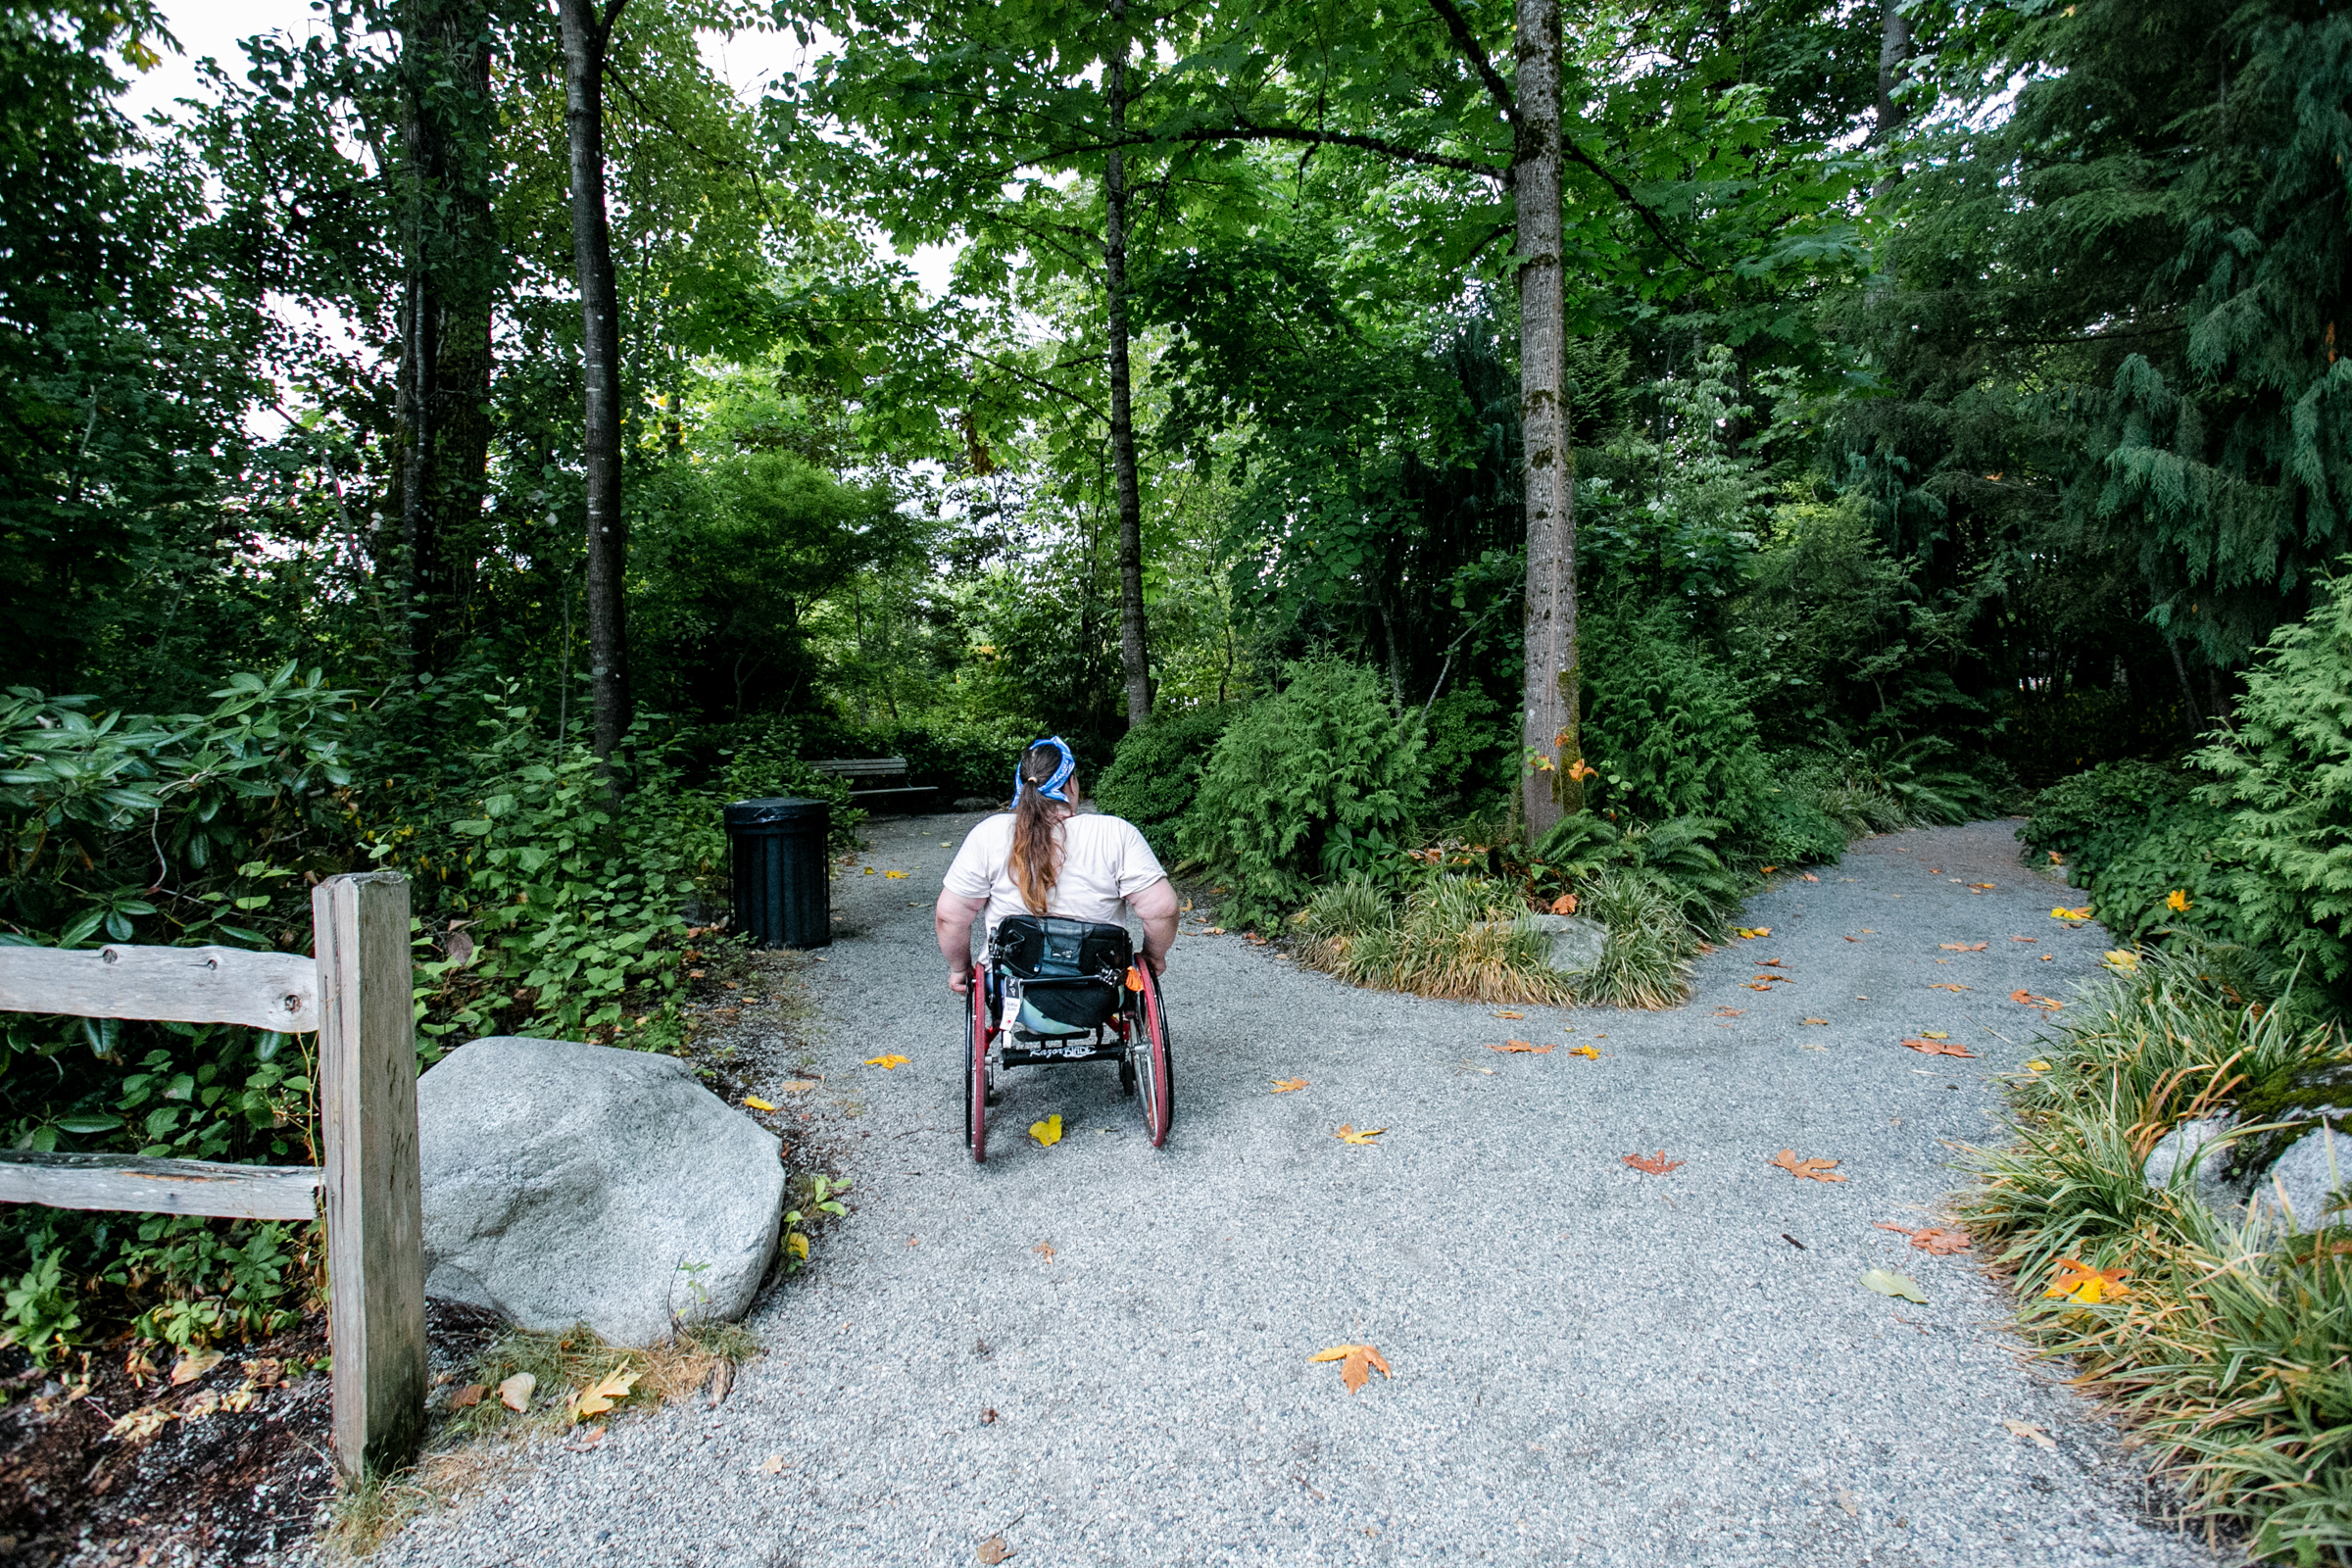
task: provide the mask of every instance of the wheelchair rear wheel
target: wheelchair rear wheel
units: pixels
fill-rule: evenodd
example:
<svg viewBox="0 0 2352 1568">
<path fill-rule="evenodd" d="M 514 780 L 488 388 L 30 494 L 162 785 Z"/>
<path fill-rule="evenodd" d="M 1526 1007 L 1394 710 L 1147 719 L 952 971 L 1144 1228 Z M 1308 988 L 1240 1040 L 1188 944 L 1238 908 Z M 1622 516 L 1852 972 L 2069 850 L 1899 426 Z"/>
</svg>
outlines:
<svg viewBox="0 0 2352 1568">
<path fill-rule="evenodd" d="M 1164 1143 L 1172 1124 L 1174 1090 L 1169 1037 L 1160 991 L 1148 963 L 1137 966 L 1143 980 L 1141 1027 L 1132 1053 L 1130 1073 L 1152 1145 L 1156 1149 Z"/>
<path fill-rule="evenodd" d="M 988 1100 L 988 1062 L 990 1036 L 985 991 L 986 973 L 977 965 L 973 966 L 966 993 L 965 1070 L 964 1078 L 965 1137 L 975 1162 L 985 1162 L 986 1112 Z"/>
</svg>

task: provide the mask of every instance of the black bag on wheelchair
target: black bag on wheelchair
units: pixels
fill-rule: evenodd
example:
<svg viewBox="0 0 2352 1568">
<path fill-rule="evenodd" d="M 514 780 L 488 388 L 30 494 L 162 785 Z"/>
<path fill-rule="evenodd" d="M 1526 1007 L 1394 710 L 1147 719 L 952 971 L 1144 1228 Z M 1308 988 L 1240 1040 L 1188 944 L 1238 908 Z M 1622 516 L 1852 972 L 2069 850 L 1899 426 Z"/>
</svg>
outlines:
<svg viewBox="0 0 2352 1568">
<path fill-rule="evenodd" d="M 1108 1021 L 1121 1004 L 1125 973 L 1134 961 L 1130 935 L 1124 926 L 1067 918 L 1023 914 L 1003 919 L 990 941 L 991 963 L 1003 975 L 1018 982 L 1025 1011 L 1034 1010 L 1042 1019 L 1068 1029 L 1089 1030 Z"/>
</svg>

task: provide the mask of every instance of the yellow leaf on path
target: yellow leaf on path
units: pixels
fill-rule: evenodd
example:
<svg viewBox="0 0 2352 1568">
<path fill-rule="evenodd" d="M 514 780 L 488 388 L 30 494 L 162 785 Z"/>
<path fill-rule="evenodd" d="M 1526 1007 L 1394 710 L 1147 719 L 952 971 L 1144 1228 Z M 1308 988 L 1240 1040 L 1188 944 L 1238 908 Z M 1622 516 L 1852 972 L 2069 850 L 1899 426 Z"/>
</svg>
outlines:
<svg viewBox="0 0 2352 1568">
<path fill-rule="evenodd" d="M 748 1108 L 765 1112 L 772 1112 L 778 1109 L 777 1105 L 757 1097 L 746 1097 L 742 1103 Z"/>
<path fill-rule="evenodd" d="M 518 1413 L 526 1410 L 536 1387 L 535 1375 L 525 1372 L 509 1377 L 498 1385 L 498 1393 L 501 1402 L 508 1408 Z"/>
<path fill-rule="evenodd" d="M 1389 1364 L 1375 1348 L 1363 1345 L 1342 1345 L 1322 1350 L 1309 1357 L 1311 1363 L 1338 1361 L 1343 1362 L 1343 1382 L 1350 1394 L 1357 1392 L 1368 1379 L 1370 1369 L 1377 1369 L 1385 1378 L 1394 1377 Z"/>
<path fill-rule="evenodd" d="M 1353 1128 L 1351 1124 L 1343 1124 L 1333 1136 L 1343 1142 L 1354 1145 L 1367 1145 L 1387 1131 L 1386 1127 L 1359 1131 Z"/>
<path fill-rule="evenodd" d="M 896 1066 L 906 1064 L 909 1059 L 903 1054 L 889 1054 L 873 1058 L 867 1058 L 863 1064 L 876 1066 L 886 1070 L 895 1069 Z"/>
<path fill-rule="evenodd" d="M 1568 1054 L 1598 1060 L 1601 1054 L 1596 1048 L 1588 1045 L 1570 1048 Z"/>
<path fill-rule="evenodd" d="M 1505 1044 L 1498 1046 L 1489 1045 L 1489 1050 L 1506 1054 L 1547 1054 L 1554 1050 L 1554 1046 L 1549 1044 L 1539 1046 L 1521 1040 L 1508 1040 Z"/>
<path fill-rule="evenodd" d="M 803 1233 L 796 1231 L 788 1234 L 786 1238 L 786 1248 L 794 1256 L 805 1260 L 808 1255 L 809 1248 L 807 1236 Z"/>
<path fill-rule="evenodd" d="M 1934 1040 L 1943 1040 L 1949 1038 L 1948 1033 L 1944 1031 L 1922 1031 L 1923 1038 Z"/>
<path fill-rule="evenodd" d="M 1302 1078 L 1275 1079 L 1272 1094 L 1282 1094 L 1298 1091 L 1308 1087 L 1308 1081 Z"/>
<path fill-rule="evenodd" d="M 2086 906 L 2080 908 L 2072 909 L 2061 907 L 2053 907 L 2050 912 L 2052 918 L 2070 921 L 2082 921 L 2089 919 L 2091 914 L 2091 906 Z"/>
<path fill-rule="evenodd" d="M 886 870 L 884 874 L 888 879 L 906 879 L 909 874 L 905 870 Z"/>
<path fill-rule="evenodd" d="M 573 1400 L 570 1415 L 575 1424 L 583 1418 L 602 1414 L 610 1410 L 631 1392 L 640 1375 L 634 1370 L 616 1369 L 580 1391 Z"/>
<path fill-rule="evenodd" d="M 1525 1014 L 1519 1011 L 1504 1010 L 1493 1014 L 1495 1018 L 1515 1020 L 1523 1018 Z"/>
<path fill-rule="evenodd" d="M 1053 1113 L 1043 1120 L 1031 1124 L 1028 1130 L 1029 1134 L 1042 1147 L 1050 1148 L 1061 1140 L 1063 1131 L 1061 1118 L 1058 1113 Z"/>
<path fill-rule="evenodd" d="M 1756 928 L 1735 928 L 1735 935 L 1741 939 L 1750 940 L 1769 936 L 1772 928 L 1766 927 Z"/>
<path fill-rule="evenodd" d="M 2044 1430 L 2032 1423 L 2004 1417 L 2002 1425 L 2013 1435 L 2030 1441 L 2045 1450 L 2055 1450 L 2057 1446 Z"/>
</svg>

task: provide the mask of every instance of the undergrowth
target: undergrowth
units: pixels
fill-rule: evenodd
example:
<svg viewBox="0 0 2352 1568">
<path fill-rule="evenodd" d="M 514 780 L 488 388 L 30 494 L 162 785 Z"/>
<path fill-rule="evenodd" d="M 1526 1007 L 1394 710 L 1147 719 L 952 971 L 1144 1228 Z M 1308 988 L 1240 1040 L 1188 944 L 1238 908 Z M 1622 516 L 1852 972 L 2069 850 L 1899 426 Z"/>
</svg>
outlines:
<svg viewBox="0 0 2352 1568">
<path fill-rule="evenodd" d="M 2258 1557 L 2308 1564 L 2347 1561 L 2352 1549 L 2352 1232 L 2338 1227 L 2297 1236 L 2238 1223 L 2198 1201 L 2188 1169 L 2153 1188 L 2140 1175 L 2146 1155 L 2171 1127 L 2213 1110 L 2255 1085 L 2352 1058 L 2342 1029 L 2242 992 L 2206 951 L 2183 944 L 2112 983 L 2041 1049 L 2040 1066 L 2014 1079 L 2015 1142 L 1968 1153 L 1980 1181 L 1958 1201 L 1957 1212 L 2019 1293 L 2021 1327 L 2045 1355 L 2071 1358 L 2082 1370 L 2076 1384 L 2113 1403 L 2150 1445 L 2155 1463 L 2201 1511 L 2244 1525 Z M 2127 1289 L 2090 1302 L 2047 1293 L 2063 1259 L 2127 1272 Z"/>
</svg>

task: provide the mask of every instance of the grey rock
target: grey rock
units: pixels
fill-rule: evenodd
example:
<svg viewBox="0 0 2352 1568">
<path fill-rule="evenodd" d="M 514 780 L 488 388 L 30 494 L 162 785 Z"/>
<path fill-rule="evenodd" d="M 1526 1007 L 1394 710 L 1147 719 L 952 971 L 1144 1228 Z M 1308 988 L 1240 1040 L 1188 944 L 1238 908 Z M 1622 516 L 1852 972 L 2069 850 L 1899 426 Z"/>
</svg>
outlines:
<svg viewBox="0 0 2352 1568">
<path fill-rule="evenodd" d="M 2352 1182 L 2352 1138 L 2323 1123 L 2288 1147 L 2255 1186 L 2248 1211 L 2251 1217 L 2288 1229 L 2303 1231 L 2318 1230 L 2342 1203 L 2337 1191 Z"/>
<path fill-rule="evenodd" d="M 1524 916 L 1519 923 L 1523 928 L 1545 932 L 1550 938 L 1550 948 L 1546 957 L 1547 966 L 1562 974 L 1584 974 L 1598 964 L 1607 939 L 1607 928 L 1597 921 L 1580 916 L 1544 913 Z"/>
<path fill-rule="evenodd" d="M 2198 1152 L 2229 1131 L 2233 1121 L 2226 1115 L 2181 1122 L 2158 1142 L 2143 1164 L 2143 1177 L 2151 1187 L 2165 1186 Z M 2197 1164 L 2193 1179 L 2195 1196 L 2218 1212 L 2235 1206 L 2243 1200 L 2243 1192 L 2225 1179 L 2224 1171 L 2230 1159 L 2227 1147 L 2209 1150 Z"/>
<path fill-rule="evenodd" d="M 778 1140 L 697 1083 L 688 1064 L 670 1056 L 572 1043 L 494 1036 L 464 1045 L 425 1073 L 417 1083 L 427 1292 L 495 1310 L 526 1329 L 559 1330 L 583 1321 L 614 1345 L 646 1346 L 669 1338 L 675 1318 L 739 1318 L 750 1306 L 774 1254 L 785 1194 Z"/>
</svg>

